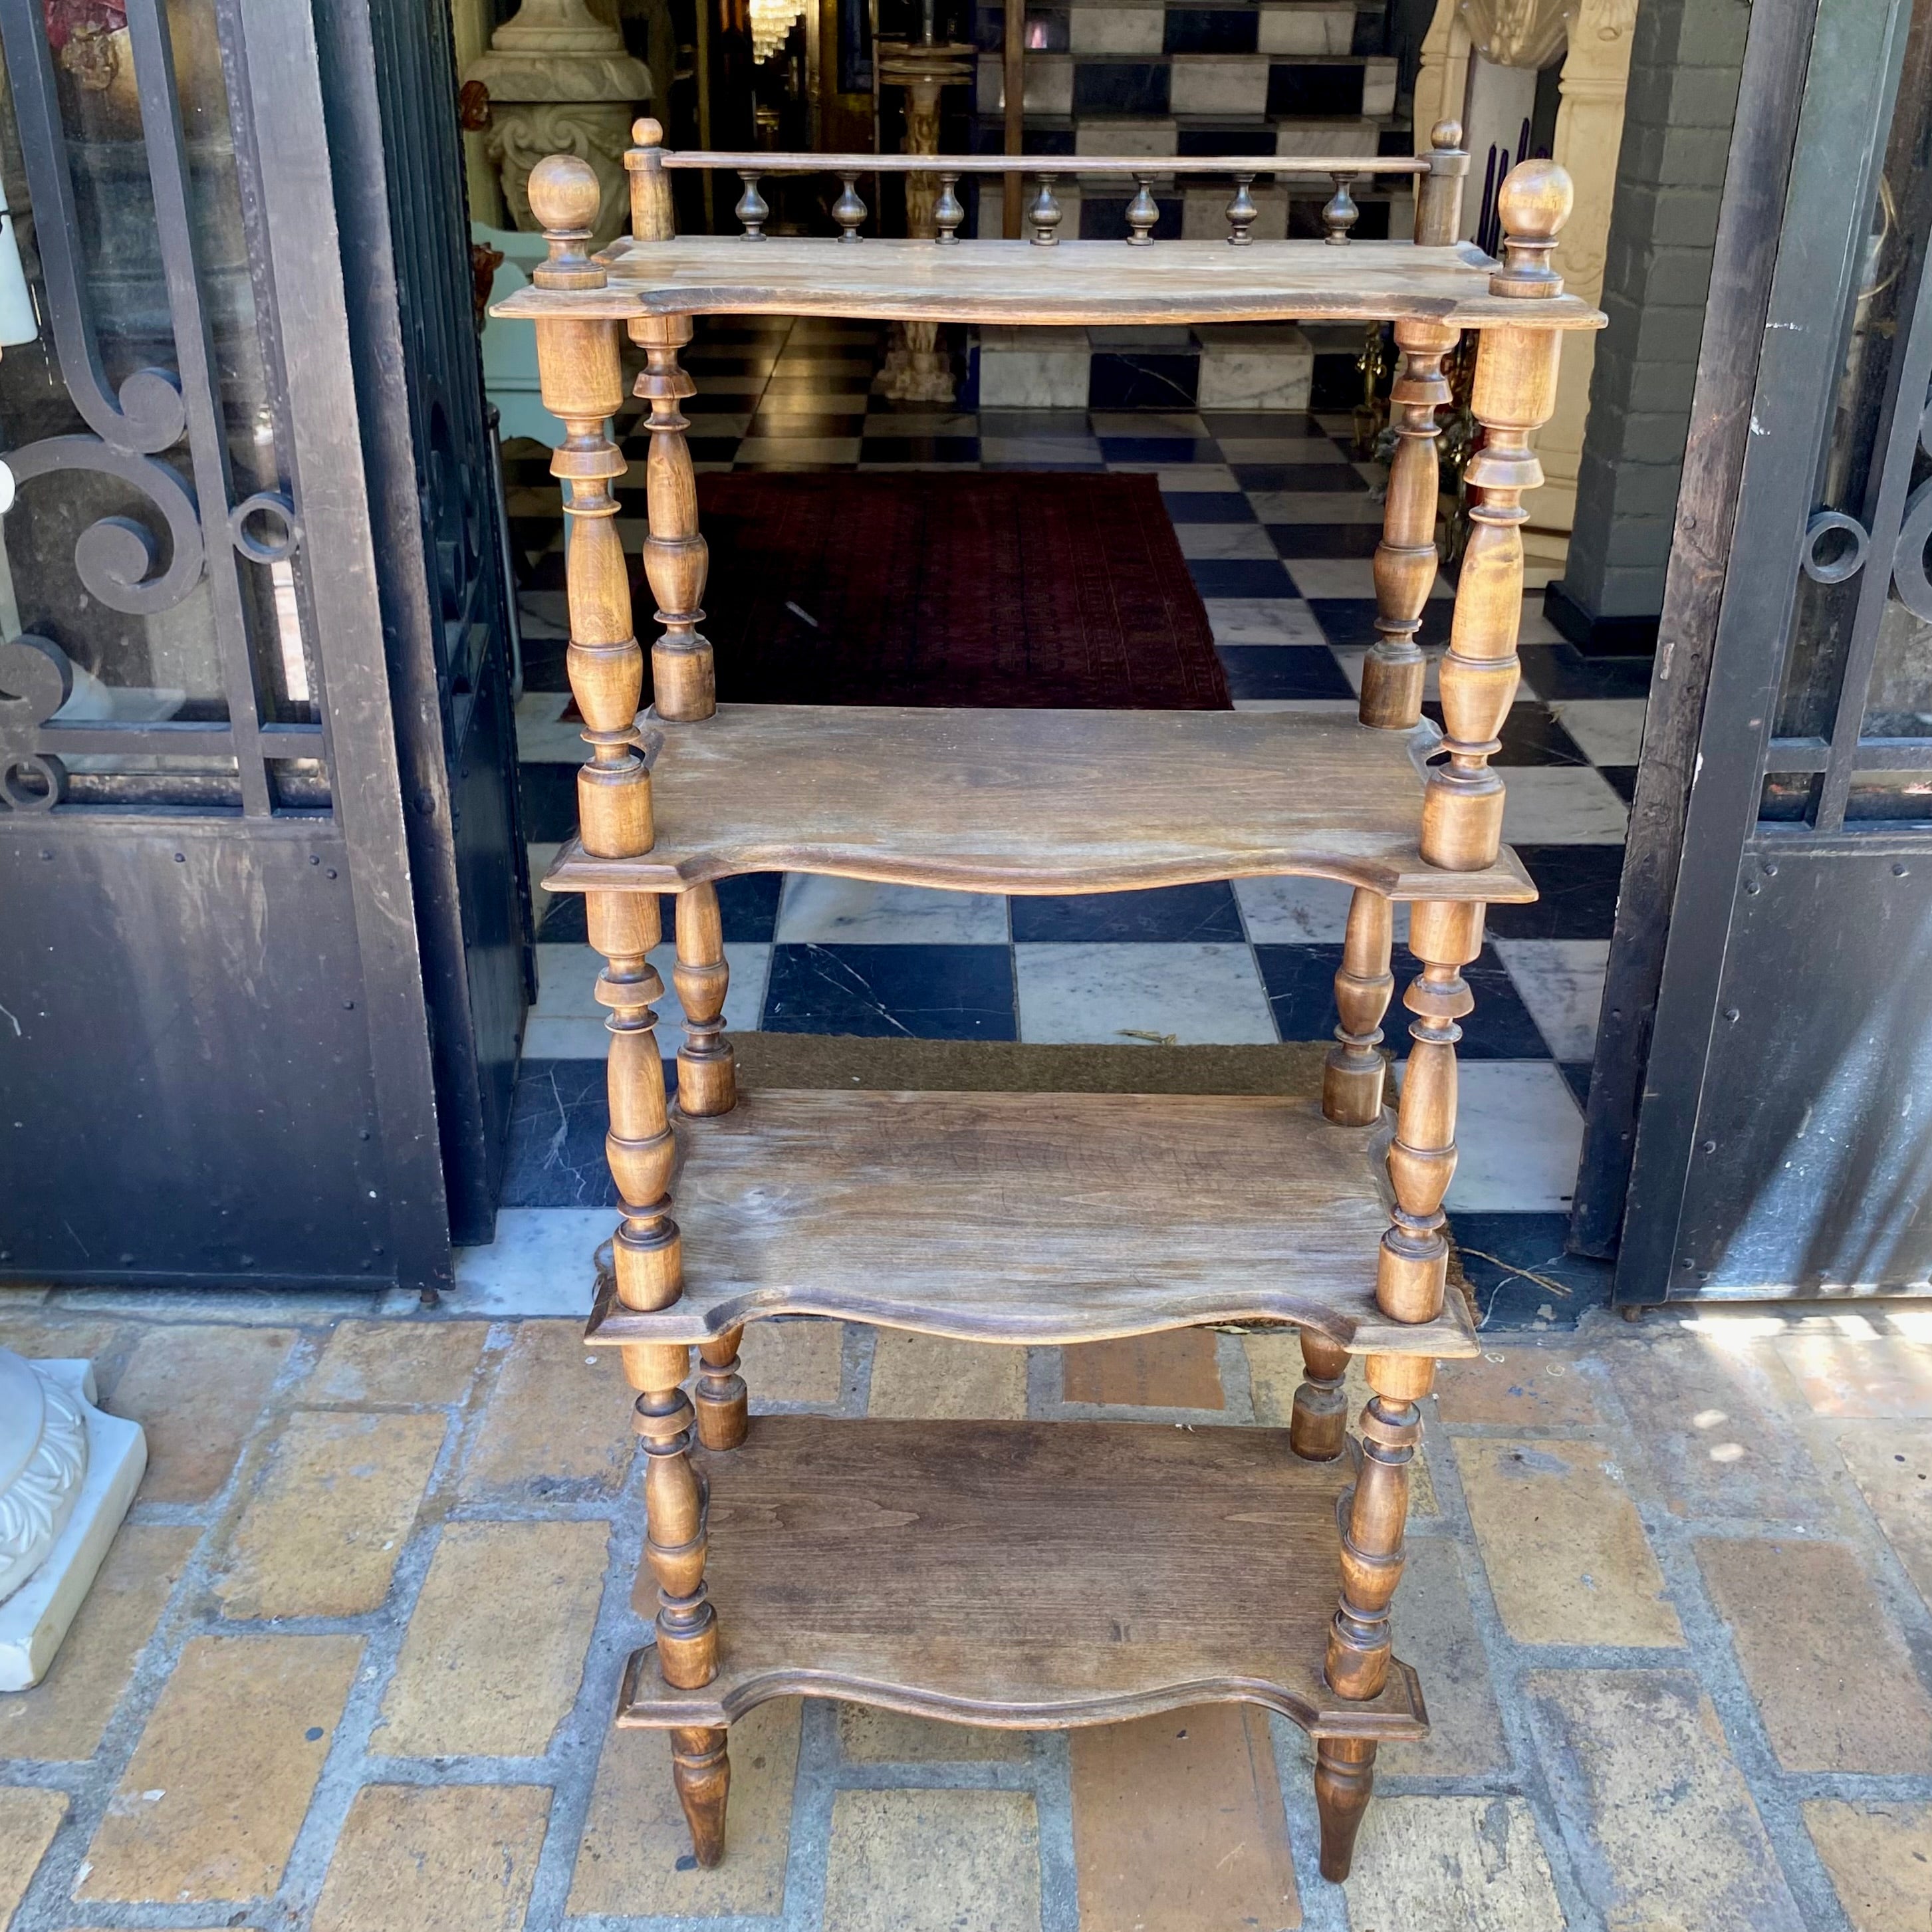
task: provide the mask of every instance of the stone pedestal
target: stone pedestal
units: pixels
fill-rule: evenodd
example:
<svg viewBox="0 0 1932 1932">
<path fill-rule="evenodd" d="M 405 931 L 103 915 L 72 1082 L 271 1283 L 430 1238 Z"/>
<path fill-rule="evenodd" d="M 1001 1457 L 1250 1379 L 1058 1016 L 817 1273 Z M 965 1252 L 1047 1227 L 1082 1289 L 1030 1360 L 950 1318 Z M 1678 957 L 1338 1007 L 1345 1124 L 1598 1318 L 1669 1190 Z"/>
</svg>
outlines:
<svg viewBox="0 0 1932 1932">
<path fill-rule="evenodd" d="M 588 244 L 593 250 L 606 246 L 626 230 L 629 208 L 628 178 L 622 162 L 632 122 L 652 98 L 650 69 L 625 52 L 622 35 L 592 14 L 585 0 L 525 0 L 518 14 L 492 35 L 490 50 L 463 68 L 462 82 L 482 85 L 490 102 L 485 152 L 500 170 L 505 202 L 518 229 L 534 230 L 526 186 L 531 170 L 548 154 L 572 154 L 589 164 L 598 177 L 601 193 L 598 217 Z"/>
<path fill-rule="evenodd" d="M 137 1424 L 105 1414 L 93 1406 L 96 1391 L 91 1364 L 79 1360 L 29 1361 L 0 1349 L 0 1691 L 28 1688 L 45 1675 L 126 1514 L 146 1464 L 146 1437 Z"/>
</svg>

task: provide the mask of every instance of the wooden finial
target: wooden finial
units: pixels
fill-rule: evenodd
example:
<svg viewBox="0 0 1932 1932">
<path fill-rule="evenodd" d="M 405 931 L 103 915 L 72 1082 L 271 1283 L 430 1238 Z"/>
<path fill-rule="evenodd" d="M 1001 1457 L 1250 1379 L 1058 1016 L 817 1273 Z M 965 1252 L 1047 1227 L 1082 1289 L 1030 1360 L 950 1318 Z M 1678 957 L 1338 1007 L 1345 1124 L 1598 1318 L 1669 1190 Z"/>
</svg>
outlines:
<svg viewBox="0 0 1932 1932">
<path fill-rule="evenodd" d="M 625 153 L 625 165 L 629 177 L 632 238 L 640 242 L 674 239 L 676 231 L 670 181 L 663 168 L 663 128 L 656 120 L 645 116 L 634 122 L 632 130 L 635 146 Z"/>
<path fill-rule="evenodd" d="M 585 289 L 604 286 L 604 270 L 589 260 L 584 248 L 598 216 L 602 190 L 595 172 L 586 161 L 572 155 L 556 154 L 541 160 L 529 176 L 527 190 L 531 211 L 549 242 L 549 260 L 534 270 L 532 280 L 538 288 Z"/>
<path fill-rule="evenodd" d="M 1445 118 L 1433 124 L 1430 131 L 1431 149 L 1438 152 L 1459 151 L 1461 146 L 1463 130 L 1460 122 L 1453 118 Z"/>
<path fill-rule="evenodd" d="M 1503 266 L 1490 275 L 1490 291 L 1495 295 L 1524 297 L 1552 297 L 1562 293 L 1563 280 L 1549 265 L 1548 257 L 1574 204 L 1574 187 L 1564 169 L 1546 159 L 1522 161 L 1510 170 L 1498 194 L 1498 211 L 1504 235 Z"/>
<path fill-rule="evenodd" d="M 1414 238 L 1418 245 L 1450 246 L 1458 240 L 1460 230 L 1462 188 L 1469 166 L 1469 155 L 1462 149 L 1462 128 L 1459 121 L 1445 118 L 1431 128 L 1428 172 L 1417 185 Z"/>
</svg>

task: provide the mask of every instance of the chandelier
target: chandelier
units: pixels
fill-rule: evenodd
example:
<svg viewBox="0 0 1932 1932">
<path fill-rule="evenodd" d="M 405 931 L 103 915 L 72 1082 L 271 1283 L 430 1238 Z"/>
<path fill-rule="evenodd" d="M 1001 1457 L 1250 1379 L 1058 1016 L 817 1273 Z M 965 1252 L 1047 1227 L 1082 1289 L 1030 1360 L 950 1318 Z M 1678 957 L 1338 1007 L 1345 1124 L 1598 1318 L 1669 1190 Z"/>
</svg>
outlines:
<svg viewBox="0 0 1932 1932">
<path fill-rule="evenodd" d="M 762 62 L 783 47 L 790 33 L 794 22 L 802 17 L 803 8 L 798 0 L 750 0 L 751 31 L 754 62 Z"/>
</svg>

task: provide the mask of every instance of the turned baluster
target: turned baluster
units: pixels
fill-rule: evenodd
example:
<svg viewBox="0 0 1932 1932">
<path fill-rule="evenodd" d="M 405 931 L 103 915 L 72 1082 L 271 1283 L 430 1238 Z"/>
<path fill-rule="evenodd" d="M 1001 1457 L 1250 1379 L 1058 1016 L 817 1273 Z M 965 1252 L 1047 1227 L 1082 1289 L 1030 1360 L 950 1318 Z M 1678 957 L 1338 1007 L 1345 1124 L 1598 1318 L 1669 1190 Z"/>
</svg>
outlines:
<svg viewBox="0 0 1932 1932">
<path fill-rule="evenodd" d="M 635 393 L 651 405 L 646 474 L 649 532 L 643 546 L 645 574 L 656 601 L 656 620 L 665 627 L 651 651 L 653 704 L 658 716 L 669 722 L 694 722 L 710 717 L 716 711 L 715 670 L 711 645 L 697 628 L 705 616 L 700 603 L 708 570 L 708 547 L 699 530 L 695 484 L 680 401 L 695 392 L 694 382 L 679 365 L 677 351 L 691 337 L 693 326 L 688 315 L 640 317 L 628 325 L 632 338 L 645 349 L 647 365 L 635 384 Z"/>
<path fill-rule="evenodd" d="M 676 232 L 671 184 L 662 164 L 663 128 L 655 119 L 646 117 L 634 122 L 632 131 L 635 146 L 625 153 L 625 163 L 629 180 L 632 238 L 639 242 L 674 239 Z"/>
<path fill-rule="evenodd" d="M 1459 121 L 1446 119 L 1435 124 L 1431 130 L 1428 172 L 1417 182 L 1413 238 L 1418 245 L 1445 247 L 1454 244 L 1460 237 L 1462 189 L 1469 168 L 1469 154 L 1460 147 L 1463 130 Z"/>
<path fill-rule="evenodd" d="M 1038 177 L 1038 194 L 1028 210 L 1028 220 L 1034 231 L 1029 239 L 1036 245 L 1053 245 L 1058 242 L 1056 231 L 1063 218 L 1062 212 L 1052 192 L 1058 173 L 1042 173 Z"/>
<path fill-rule="evenodd" d="M 956 196 L 956 187 L 960 177 L 957 172 L 940 172 L 938 176 L 940 186 L 940 194 L 934 209 L 937 243 L 940 245 L 956 245 L 960 239 L 957 230 L 964 219 L 965 208 Z"/>
<path fill-rule="evenodd" d="M 702 884 L 686 889 L 676 898 L 675 920 L 676 956 L 673 980 L 686 1016 L 686 1039 L 677 1053 L 680 1109 L 688 1116 L 708 1117 L 727 1113 L 736 1105 L 735 1053 L 722 1034 L 724 1006 L 730 976 L 724 952 L 718 896 L 715 885 Z"/>
<path fill-rule="evenodd" d="M 722 1860 L 730 1766 L 726 1750 L 727 1732 L 717 1729 L 673 1727 L 670 1731 L 674 1784 L 690 1830 L 697 1863 L 705 1868 L 716 1868 Z"/>
<path fill-rule="evenodd" d="M 1240 246 L 1250 245 L 1253 240 L 1252 228 L 1260 212 L 1250 192 L 1255 176 L 1250 173 L 1235 175 L 1235 193 L 1224 212 L 1231 229 L 1228 238 L 1230 245 Z"/>
<path fill-rule="evenodd" d="M 1388 899 L 1364 886 L 1353 892 L 1346 931 L 1342 961 L 1334 980 L 1339 1021 L 1324 1071 L 1323 1109 L 1325 1118 L 1340 1124 L 1372 1125 L 1381 1117 L 1385 1062 L 1379 1048 L 1383 1036 L 1381 1024 L 1393 992 L 1394 980 L 1390 968 L 1394 908 Z"/>
<path fill-rule="evenodd" d="M 1501 842 L 1503 782 L 1490 765 L 1518 683 L 1516 640 L 1522 610 L 1523 493 L 1542 482 L 1542 470 L 1528 439 L 1554 410 L 1561 335 L 1548 328 L 1503 323 L 1481 331 L 1471 404 L 1485 438 L 1465 473 L 1480 496 L 1470 508 L 1471 534 L 1461 562 L 1448 650 L 1439 674 L 1448 762 L 1432 769 L 1425 793 L 1420 844 L 1425 862 L 1452 871 L 1480 870 L 1494 862 Z M 1569 178 L 1552 163 L 1530 161 L 1511 170 L 1498 200 L 1506 232 L 1505 263 L 1492 278 L 1500 293 L 1522 292 L 1525 311 L 1533 318 L 1537 296 L 1561 290 L 1543 260 L 1569 209 Z"/>
<path fill-rule="evenodd" d="M 1297 1388 L 1291 1412 L 1290 1444 L 1294 1454 L 1305 1460 L 1333 1461 L 1342 1454 L 1346 1433 L 1347 1409 L 1344 1385 L 1348 1355 L 1342 1345 L 1304 1328 L 1298 1336 L 1304 1364 L 1304 1378 Z"/>
<path fill-rule="evenodd" d="M 842 243 L 858 243 L 864 238 L 860 231 L 868 213 L 866 205 L 856 192 L 856 174 L 841 175 L 842 191 L 831 211 L 842 231 L 838 239 Z"/>
<path fill-rule="evenodd" d="M 1325 1676 L 1330 1688 L 1341 1697 L 1362 1700 L 1378 1696 L 1386 1684 L 1391 1656 L 1391 1606 L 1402 1569 L 1410 1473 L 1422 1423 L 1418 1402 L 1432 1388 L 1435 1364 L 1427 1357 L 1370 1355 L 1365 1371 L 1372 1394 L 1359 1420 L 1362 1454 L 1356 1484 L 1344 1503 L 1342 1522 L 1340 1598 L 1328 1634 Z M 1318 1742 L 1316 1786 L 1321 1828 L 1320 1870 L 1325 1878 L 1339 1882 L 1349 1874 L 1357 1831 L 1372 1791 L 1376 1745 L 1361 1738 L 1324 1738 Z"/>
<path fill-rule="evenodd" d="M 739 170 L 744 189 L 733 212 L 742 226 L 742 240 L 757 242 L 767 238 L 764 226 L 770 213 L 770 207 L 758 190 L 761 174 L 754 171 Z"/>
<path fill-rule="evenodd" d="M 1137 192 L 1126 211 L 1126 220 L 1130 230 L 1129 245 L 1151 245 L 1154 238 L 1152 232 L 1160 218 L 1160 211 L 1152 192 L 1152 174 L 1136 174 Z"/>
<path fill-rule="evenodd" d="M 1405 359 L 1390 392 L 1397 441 L 1389 479 L 1382 532 L 1373 560 L 1378 638 L 1365 660 L 1358 716 L 1364 724 L 1390 729 L 1411 729 L 1420 718 L 1426 667 L 1418 640 L 1421 616 L 1436 580 L 1439 561 L 1435 538 L 1439 489 L 1436 410 L 1451 399 L 1442 363 L 1459 338 L 1455 328 L 1431 322 L 1403 319 L 1395 325 L 1395 340 Z"/>
<path fill-rule="evenodd" d="M 622 383 L 614 324 L 545 316 L 537 322 L 539 373 L 544 405 L 563 420 L 567 434 L 551 466 L 570 486 L 566 572 L 571 634 L 566 664 L 592 756 L 578 775 L 579 837 L 587 855 L 619 860 L 650 852 L 654 842 L 649 769 L 635 742 L 644 671 L 608 480 L 625 471 L 625 460 L 604 431 L 622 401 Z M 662 935 L 656 894 L 592 892 L 586 898 L 590 944 L 606 958 L 595 992 L 609 1013 L 608 1162 L 622 1206 L 612 1247 L 616 1298 L 626 1308 L 650 1311 L 674 1304 L 682 1292 L 681 1242 L 668 1196 L 676 1156 L 651 1004 L 664 988 L 646 956 Z M 627 1381 L 638 1391 L 634 1422 L 646 1450 L 646 1554 L 659 1586 L 657 1654 L 667 1684 L 693 1689 L 710 1681 L 718 1667 L 715 1615 L 706 1598 L 703 1491 L 688 1460 L 692 1406 L 682 1390 L 690 1352 L 681 1345 L 629 1344 L 621 1350 Z M 530 176 L 530 202 L 550 244 L 550 260 L 532 276 L 538 287 L 590 290 L 603 286 L 604 272 L 583 252 L 600 200 L 596 176 L 584 161 L 561 155 L 542 160 Z M 701 1853 L 705 1814 L 686 1807 Z"/>
<path fill-rule="evenodd" d="M 1334 194 L 1322 211 L 1325 241 L 1330 244 L 1346 245 L 1350 239 L 1349 232 L 1359 220 L 1360 211 L 1351 194 L 1350 185 L 1356 176 L 1352 172 L 1336 172 L 1330 176 L 1335 184 Z"/>
<path fill-rule="evenodd" d="M 747 1384 L 740 1371 L 742 1325 L 730 1328 L 700 1346 L 701 1366 L 694 1390 L 699 1440 L 705 1448 L 723 1450 L 741 1447 L 748 1432 Z"/>
</svg>

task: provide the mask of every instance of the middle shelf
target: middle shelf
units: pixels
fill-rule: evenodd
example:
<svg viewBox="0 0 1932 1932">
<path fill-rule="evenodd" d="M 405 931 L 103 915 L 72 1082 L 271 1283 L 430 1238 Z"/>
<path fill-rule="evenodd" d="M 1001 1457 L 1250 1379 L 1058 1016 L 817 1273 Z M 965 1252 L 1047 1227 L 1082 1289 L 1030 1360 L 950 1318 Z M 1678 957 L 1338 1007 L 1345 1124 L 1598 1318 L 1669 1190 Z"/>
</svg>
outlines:
<svg viewBox="0 0 1932 1932">
<path fill-rule="evenodd" d="M 1091 1341 L 1208 1323 L 1269 1320 L 1305 1325 L 1355 1352 L 1420 1353 L 1448 1358 L 1479 1352 L 1466 1312 L 1454 1291 L 1436 1321 L 1412 1325 L 1388 1321 L 1374 1302 L 1378 1245 L 1390 1214 L 1385 1156 L 1390 1124 L 1349 1128 L 1326 1121 L 1314 1100 L 1235 1095 L 754 1090 L 727 1115 L 677 1120 L 680 1168 L 672 1184 L 673 1212 L 682 1233 L 686 1292 L 670 1307 L 644 1313 L 621 1307 L 604 1268 L 587 1339 L 597 1344 L 701 1342 L 746 1320 L 794 1313 L 845 1318 L 970 1340 L 1042 1346 Z"/>
<path fill-rule="evenodd" d="M 1512 851 L 1482 869 L 1455 873 L 1424 863 L 1417 845 L 1426 763 L 1442 737 L 1426 722 L 1408 732 L 1373 730 L 1339 713 L 940 709 L 921 707 L 722 705 L 713 717 L 687 724 L 640 721 L 654 750 L 654 848 L 636 858 L 596 858 L 569 842 L 544 883 L 552 891 L 668 891 L 749 871 L 794 871 L 973 891 L 1038 893 L 1115 890 L 1287 873 L 1330 878 L 1401 899 L 1527 902 L 1536 890 Z"/>
</svg>

